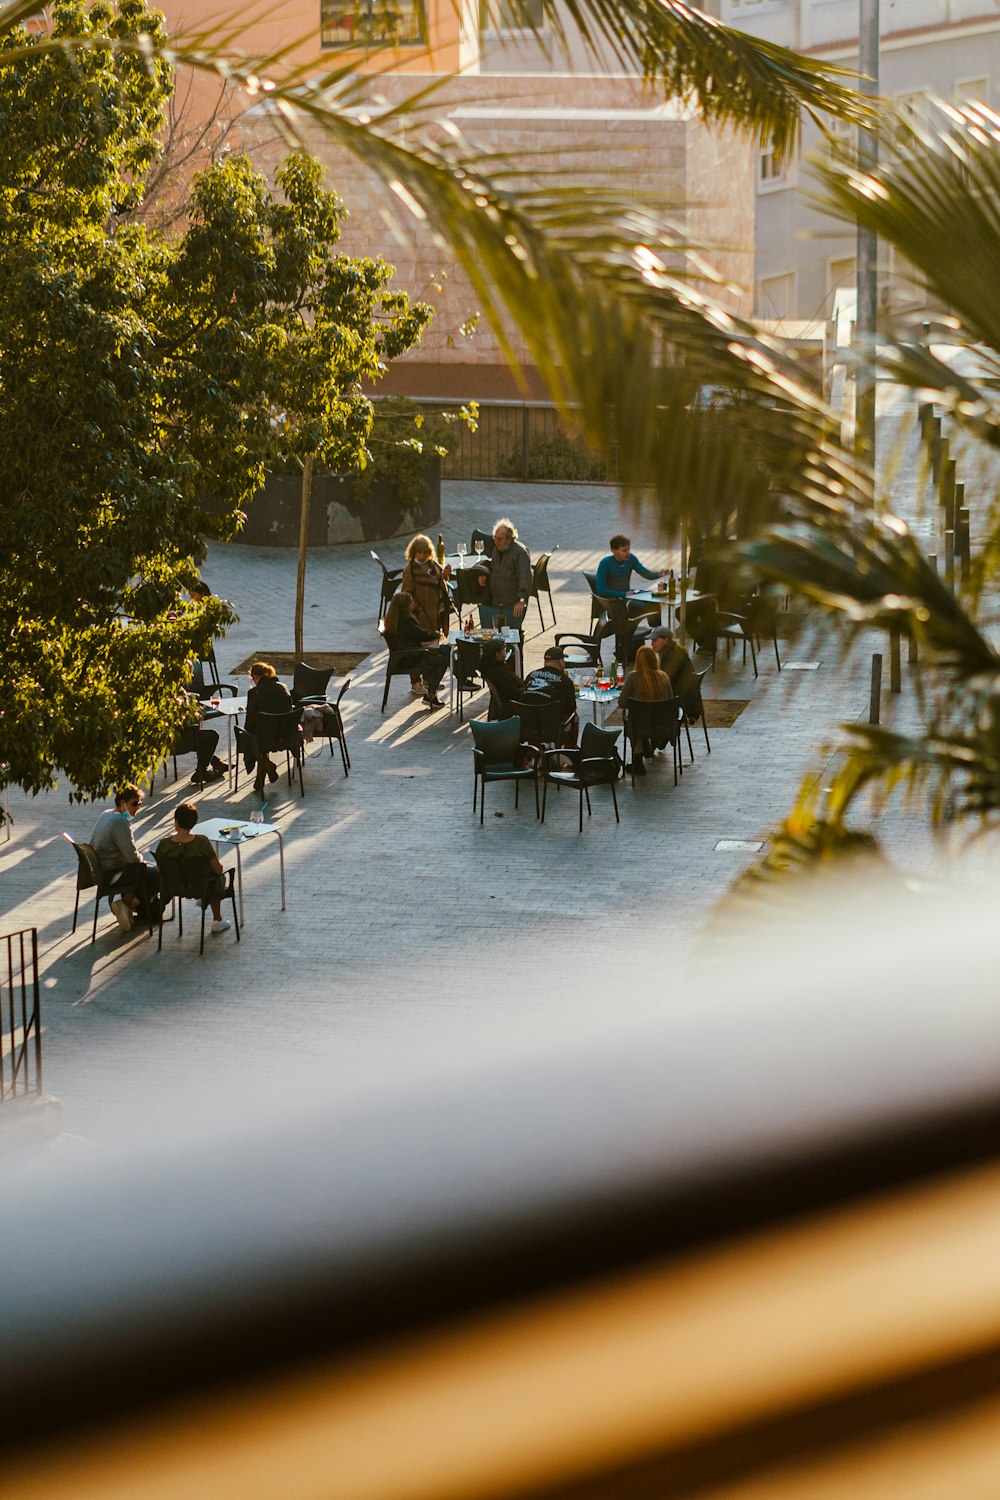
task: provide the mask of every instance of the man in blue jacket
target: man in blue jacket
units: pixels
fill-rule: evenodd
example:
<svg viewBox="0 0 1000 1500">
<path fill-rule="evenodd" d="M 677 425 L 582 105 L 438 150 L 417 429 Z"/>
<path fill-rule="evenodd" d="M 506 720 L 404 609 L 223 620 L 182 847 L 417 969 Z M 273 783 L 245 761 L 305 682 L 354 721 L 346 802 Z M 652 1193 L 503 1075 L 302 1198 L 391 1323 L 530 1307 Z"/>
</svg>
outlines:
<svg viewBox="0 0 1000 1500">
<path fill-rule="evenodd" d="M 631 585 L 631 576 L 634 571 L 647 580 L 657 580 L 661 574 L 645 567 L 631 551 L 631 538 L 619 533 L 610 539 L 611 554 L 600 561 L 596 576 L 596 593 L 601 597 L 625 597 Z M 660 612 L 658 606 L 648 602 L 628 601 L 628 613 L 633 618 L 655 618 L 659 624 Z"/>
</svg>

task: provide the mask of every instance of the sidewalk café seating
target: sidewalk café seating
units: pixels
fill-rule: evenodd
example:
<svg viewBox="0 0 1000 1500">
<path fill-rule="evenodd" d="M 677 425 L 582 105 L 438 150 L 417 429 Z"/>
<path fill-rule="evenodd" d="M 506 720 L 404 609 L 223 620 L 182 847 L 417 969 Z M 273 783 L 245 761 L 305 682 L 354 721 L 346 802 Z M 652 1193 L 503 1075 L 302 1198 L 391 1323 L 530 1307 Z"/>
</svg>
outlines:
<svg viewBox="0 0 1000 1500">
<path fill-rule="evenodd" d="M 202 704 L 208 703 L 211 698 L 227 694 L 234 697 L 239 695 L 239 689 L 235 684 L 219 682 L 217 668 L 214 674 L 215 681 L 206 683 L 205 672 L 206 662 L 199 660 L 191 662 L 191 680 L 190 693 Z M 211 717 L 212 713 L 210 708 L 203 717 Z"/>
<path fill-rule="evenodd" d="M 702 684 L 705 677 L 711 669 L 711 665 L 695 672 L 695 681 L 687 690 L 684 697 L 684 711 L 683 724 L 687 739 L 692 763 L 694 759 L 689 726 L 701 720 L 708 754 L 712 753 L 708 733 L 702 691 Z"/>
<path fill-rule="evenodd" d="M 601 641 L 596 635 L 579 632 L 558 632 L 555 636 L 555 645 L 562 648 L 564 652 L 564 660 L 567 670 L 583 668 L 598 668 L 601 663 Z"/>
<path fill-rule="evenodd" d="M 561 705 L 540 693 L 510 702 L 511 713 L 520 719 L 522 740 L 536 751 L 536 761 L 544 748 L 553 748 L 561 746 L 576 714 L 565 717 Z"/>
<path fill-rule="evenodd" d="M 267 755 L 273 752 L 284 752 L 286 757 L 286 769 L 288 785 L 292 786 L 293 766 L 297 769 L 300 786 L 300 795 L 304 796 L 303 772 L 304 746 L 298 710 L 294 709 L 281 714 L 259 713 L 256 718 L 255 738 L 261 755 Z"/>
<path fill-rule="evenodd" d="M 233 723 L 236 750 L 233 764 L 234 780 L 233 787 L 234 795 L 238 793 L 241 764 L 248 775 L 253 776 L 259 754 L 259 750 L 256 737 L 237 723 Z"/>
<path fill-rule="evenodd" d="M 464 698 L 485 690 L 486 684 L 481 677 L 481 647 L 479 642 L 459 638 L 454 641 L 454 678 L 457 695 L 460 722 L 464 722 Z"/>
<path fill-rule="evenodd" d="M 183 935 L 183 900 L 188 899 L 198 900 L 201 906 L 200 956 L 204 954 L 206 914 L 212 897 L 232 902 L 233 919 L 236 941 L 241 941 L 234 882 L 234 870 L 226 869 L 223 874 L 224 887 L 220 892 L 215 884 L 218 879 L 205 855 L 157 855 L 156 861 L 160 885 L 160 906 L 158 951 L 162 951 L 163 924 L 163 912 L 169 901 L 177 901 L 178 938 Z"/>
<path fill-rule="evenodd" d="M 406 675 L 408 681 L 413 672 L 423 672 L 426 658 L 424 651 L 411 646 L 394 650 L 388 649 L 383 697 L 380 710 L 383 714 L 388 700 L 391 678 Z"/>
<path fill-rule="evenodd" d="M 674 786 L 677 785 L 679 769 L 682 775 L 680 756 L 680 737 L 683 718 L 679 697 L 672 697 L 661 701 L 647 701 L 632 699 L 627 702 L 623 711 L 626 742 L 630 749 L 629 766 L 633 788 L 635 784 L 636 746 L 648 740 L 656 748 L 663 748 L 669 743 L 673 756 Z"/>
<path fill-rule="evenodd" d="M 322 712 L 316 719 L 313 727 L 309 732 L 317 737 L 327 739 L 332 757 L 334 739 L 338 740 L 345 777 L 348 777 L 351 762 L 346 743 L 346 735 L 342 714 L 339 705 L 351 682 L 349 677 L 343 684 L 334 703 L 327 702 L 327 690 L 332 670 L 312 668 L 304 663 L 297 663 L 293 675 L 292 696 L 293 702 L 299 711 L 314 707 Z"/>
<path fill-rule="evenodd" d="M 77 879 L 72 928 L 70 932 L 75 933 L 77 927 L 80 893 L 84 890 L 94 889 L 95 899 L 91 943 L 96 942 L 96 929 L 100 902 L 103 897 L 112 895 L 115 891 L 117 874 L 110 875 L 103 872 L 95 851 L 89 843 L 76 843 L 68 833 L 63 832 L 62 836 L 74 849 L 77 860 Z M 144 904 L 149 933 L 152 937 L 152 922 L 148 909 Z"/>
<path fill-rule="evenodd" d="M 601 639 L 613 633 L 615 638 L 615 659 L 626 667 L 634 658 L 640 646 L 648 640 L 652 629 L 643 617 L 629 615 L 626 599 L 607 598 L 603 602 L 607 617 L 606 623 L 597 630 L 598 638 Z"/>
<path fill-rule="evenodd" d="M 534 763 L 524 766 L 524 759 L 532 755 L 532 747 L 522 743 L 520 719 L 516 716 L 497 722 L 482 720 L 470 720 L 470 728 L 473 736 L 474 782 L 473 812 L 479 796 L 480 824 L 484 821 L 485 799 L 485 786 L 490 782 L 513 782 L 515 786 L 515 808 L 518 808 L 519 788 L 521 781 L 531 780 L 535 787 L 536 817 L 539 813 L 537 778 Z"/>
<path fill-rule="evenodd" d="M 610 787 L 616 822 L 620 822 L 615 786 L 621 764 L 616 749 L 617 731 L 603 730 L 592 724 L 586 724 L 583 729 L 580 747 L 575 750 L 547 750 L 543 752 L 542 766 L 543 786 L 541 813 L 541 822 L 545 821 L 547 790 L 550 783 L 577 790 L 579 795 L 579 832 L 583 830 L 583 805 L 586 798 L 588 817 L 591 816 L 590 789 L 604 784 Z M 572 769 L 567 771 L 560 768 L 560 756 L 571 761 Z"/>
<path fill-rule="evenodd" d="M 389 570 L 375 551 L 371 549 L 370 554 L 381 570 L 382 576 L 380 598 L 377 619 L 377 624 L 381 624 L 388 604 L 399 588 L 404 568 Z"/>
<path fill-rule="evenodd" d="M 538 606 L 542 631 L 547 628 L 545 622 L 540 600 L 543 593 L 548 597 L 549 606 L 553 616 L 552 625 L 556 625 L 556 616 L 547 569 L 552 553 L 543 552 L 534 563 L 532 573 L 531 597 L 535 599 Z"/>
<path fill-rule="evenodd" d="M 452 605 L 459 617 L 460 624 L 463 615 L 469 608 L 491 603 L 491 594 L 489 584 L 489 570 L 485 564 L 478 563 L 469 567 L 456 569 L 447 584 Z M 485 579 L 485 586 L 481 586 L 480 579 Z"/>
</svg>

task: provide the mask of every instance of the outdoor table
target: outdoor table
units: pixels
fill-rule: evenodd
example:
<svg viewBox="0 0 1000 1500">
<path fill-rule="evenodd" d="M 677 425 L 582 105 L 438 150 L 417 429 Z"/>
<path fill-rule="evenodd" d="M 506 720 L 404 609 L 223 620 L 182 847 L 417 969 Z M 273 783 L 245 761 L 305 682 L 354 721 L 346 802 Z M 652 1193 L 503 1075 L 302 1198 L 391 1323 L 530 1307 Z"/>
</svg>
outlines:
<svg viewBox="0 0 1000 1500">
<path fill-rule="evenodd" d="M 702 597 L 700 593 L 694 590 L 688 590 L 683 596 L 678 586 L 674 599 L 670 598 L 668 592 L 652 589 L 629 590 L 625 596 L 628 601 L 657 604 L 660 609 L 661 623 L 671 629 L 673 624 L 672 615 L 685 603 L 690 603 Z"/>
<path fill-rule="evenodd" d="M 597 725 L 599 716 L 600 727 L 604 729 L 606 714 L 617 707 L 619 695 L 621 690 L 617 685 L 606 689 L 599 689 L 595 687 L 577 687 L 576 692 L 578 700 L 582 703 L 589 702 L 592 706 L 592 720 Z"/>
<path fill-rule="evenodd" d="M 219 714 L 225 717 L 227 737 L 226 758 L 229 767 L 228 776 L 228 784 L 231 791 L 234 784 L 234 777 L 232 743 L 232 726 L 235 718 L 246 711 L 247 703 L 247 696 L 235 697 L 220 695 L 217 700 L 210 703 L 213 714 Z"/>
<path fill-rule="evenodd" d="M 482 633 L 477 631 L 470 634 L 453 628 L 448 635 L 448 643 L 450 647 L 450 666 L 451 676 L 449 706 L 453 713 L 455 705 L 456 659 L 457 653 L 455 647 L 458 640 L 476 642 Z M 521 639 L 519 631 L 513 627 L 507 627 L 502 631 L 492 631 L 492 638 L 501 637 L 507 647 L 514 647 L 516 675 L 523 676 L 522 667 Z"/>
<path fill-rule="evenodd" d="M 281 911 L 286 909 L 283 839 L 281 829 L 275 824 L 255 823 L 229 818 L 214 818 L 196 823 L 195 831 L 204 835 L 217 846 L 225 843 L 236 850 L 237 870 L 237 886 L 240 916 L 240 922 L 244 921 L 241 856 L 241 847 L 265 835 L 274 834 L 278 839 L 281 901 Z"/>
</svg>

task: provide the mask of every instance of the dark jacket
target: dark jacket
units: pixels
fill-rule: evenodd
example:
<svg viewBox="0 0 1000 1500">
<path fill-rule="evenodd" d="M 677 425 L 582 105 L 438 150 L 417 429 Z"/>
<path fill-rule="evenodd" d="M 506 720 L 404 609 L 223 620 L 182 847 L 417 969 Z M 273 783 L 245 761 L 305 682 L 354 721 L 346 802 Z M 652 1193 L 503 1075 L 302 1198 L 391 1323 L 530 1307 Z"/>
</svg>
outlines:
<svg viewBox="0 0 1000 1500">
<path fill-rule="evenodd" d="M 537 693 L 558 703 L 567 718 L 576 712 L 576 696 L 573 682 L 566 673 L 557 669 L 542 667 L 529 673 L 524 683 L 524 692 L 529 693 Z"/>
<path fill-rule="evenodd" d="M 263 678 L 260 682 L 250 689 L 247 696 L 247 707 L 245 719 L 245 730 L 254 736 L 260 749 L 265 751 L 271 747 L 262 743 L 258 716 L 262 713 L 279 714 L 290 712 L 293 707 L 291 696 L 287 688 L 275 678 Z"/>
<path fill-rule="evenodd" d="M 509 609 L 519 601 L 527 602 L 531 594 L 532 580 L 532 570 L 528 551 L 518 542 L 513 540 L 502 550 L 495 548 L 490 561 L 490 592 L 492 605 L 497 608 Z"/>
<path fill-rule="evenodd" d="M 511 701 L 520 697 L 524 689 L 524 681 L 505 663 L 495 658 L 491 660 L 484 659 L 482 665 L 482 675 L 493 690 L 505 713 Z"/>
</svg>

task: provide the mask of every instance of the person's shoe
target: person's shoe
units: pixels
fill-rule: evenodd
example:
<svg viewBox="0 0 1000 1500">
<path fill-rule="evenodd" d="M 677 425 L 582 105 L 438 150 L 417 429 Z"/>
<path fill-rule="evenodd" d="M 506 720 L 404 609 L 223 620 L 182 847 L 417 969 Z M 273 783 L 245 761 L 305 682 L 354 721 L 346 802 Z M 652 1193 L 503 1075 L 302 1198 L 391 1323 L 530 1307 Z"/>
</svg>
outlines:
<svg viewBox="0 0 1000 1500">
<path fill-rule="evenodd" d="M 633 775 L 647 775 L 645 764 L 640 754 L 634 757 L 632 769 Z"/>
<path fill-rule="evenodd" d="M 121 896 L 112 900 L 111 907 L 122 930 L 129 933 L 132 929 L 133 923 L 131 911 L 126 901 Z"/>
<path fill-rule="evenodd" d="M 279 772 L 275 766 L 269 764 L 266 769 L 267 778 L 272 784 L 278 780 Z"/>
<path fill-rule="evenodd" d="M 411 682 L 410 689 L 411 693 L 421 697 L 425 696 L 426 692 L 425 685 L 420 681 L 415 682 Z"/>
<path fill-rule="evenodd" d="M 192 775 L 190 784 L 198 787 L 205 786 L 207 778 L 204 772 L 196 772 Z"/>
<path fill-rule="evenodd" d="M 427 694 L 423 697 L 422 701 L 427 704 L 430 710 L 433 711 L 444 707 L 443 701 L 431 694 Z"/>
<path fill-rule="evenodd" d="M 459 686 L 463 692 L 474 692 L 480 690 L 480 684 L 473 680 L 469 679 L 460 681 Z"/>
<path fill-rule="evenodd" d="M 217 757 L 213 757 L 211 764 L 213 769 L 221 775 L 228 773 L 230 769 L 229 763 L 222 760 Z"/>
<path fill-rule="evenodd" d="M 210 930 L 212 934 L 220 934 L 230 929 L 231 923 L 225 919 L 213 919 Z"/>
</svg>

